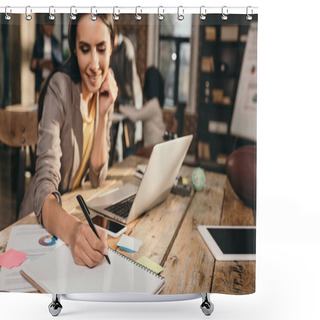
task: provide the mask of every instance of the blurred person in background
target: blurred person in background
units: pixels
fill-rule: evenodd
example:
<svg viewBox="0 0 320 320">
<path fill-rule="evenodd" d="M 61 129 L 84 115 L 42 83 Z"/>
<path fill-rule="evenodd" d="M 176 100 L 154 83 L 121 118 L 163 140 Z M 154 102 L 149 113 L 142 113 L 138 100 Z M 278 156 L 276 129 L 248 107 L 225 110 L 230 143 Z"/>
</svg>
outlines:
<svg viewBox="0 0 320 320">
<path fill-rule="evenodd" d="M 163 141 L 163 137 L 165 130 L 165 126 L 163 120 L 162 110 L 164 103 L 164 81 L 162 76 L 158 69 L 154 67 L 149 67 L 146 72 L 144 88 L 143 91 L 146 102 L 140 110 L 136 109 L 129 106 L 120 104 L 119 108 L 121 113 L 134 122 L 141 120 L 143 123 L 143 147 L 150 147 Z"/>
<path fill-rule="evenodd" d="M 110 66 L 113 71 L 119 90 L 116 105 L 124 105 L 132 107 L 134 109 L 141 109 L 142 105 L 142 92 L 140 80 L 137 72 L 134 47 L 130 39 L 122 34 L 117 28 L 115 32 L 114 49 L 111 57 Z M 120 161 L 127 156 L 134 153 L 135 149 L 136 143 L 142 139 L 142 126 L 141 122 L 135 123 L 125 119 L 123 127 L 119 127 L 117 145 L 118 161 Z M 122 133 L 124 129 L 124 135 Z"/>
<path fill-rule="evenodd" d="M 62 49 L 60 44 L 53 34 L 55 20 L 50 20 L 48 15 L 46 14 L 41 16 L 41 33 L 37 37 L 33 48 L 33 52 L 30 64 L 31 71 L 35 73 L 35 83 L 36 103 L 39 99 L 39 94 L 42 82 L 48 77 L 50 73 L 62 65 L 63 61 Z"/>
</svg>

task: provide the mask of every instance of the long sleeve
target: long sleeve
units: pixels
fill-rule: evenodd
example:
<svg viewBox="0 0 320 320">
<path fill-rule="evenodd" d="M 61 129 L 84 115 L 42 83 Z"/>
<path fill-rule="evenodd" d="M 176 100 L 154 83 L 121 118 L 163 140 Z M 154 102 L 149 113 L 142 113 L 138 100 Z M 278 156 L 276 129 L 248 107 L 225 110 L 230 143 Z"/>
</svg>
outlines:
<svg viewBox="0 0 320 320">
<path fill-rule="evenodd" d="M 61 204 L 61 195 L 71 190 L 78 175 L 81 165 L 83 150 L 83 120 L 80 109 L 80 99 L 81 87 L 80 83 L 74 83 L 68 75 L 61 72 L 56 72 L 50 80 L 44 100 L 43 112 L 41 120 L 39 124 L 39 136 L 37 150 L 36 172 L 28 188 L 21 206 L 20 213 L 20 218 L 34 211 L 40 223 L 42 223 L 41 217 L 41 213 L 44 202 L 49 194 L 53 194 Z M 111 108 L 108 117 L 106 135 L 106 162 L 99 172 L 94 172 L 89 159 L 86 169 L 82 175 L 81 181 L 89 175 L 89 179 L 93 187 L 97 187 L 107 177 L 110 142 L 109 134 L 112 123 L 113 108 Z"/>
<path fill-rule="evenodd" d="M 140 109 L 133 108 L 129 106 L 120 105 L 120 112 L 124 115 L 128 117 L 131 121 L 135 122 L 140 120 L 144 121 L 153 117 L 154 117 L 156 105 L 153 103 L 153 99 L 149 101 Z"/>
<path fill-rule="evenodd" d="M 134 108 L 126 106 L 120 106 L 120 112 L 129 118 L 130 120 L 135 122 L 141 120 L 143 121 L 143 133 L 144 147 L 156 144 L 162 142 L 162 137 L 165 130 L 165 126 L 163 122 L 162 110 L 160 106 L 159 102 L 157 98 L 153 98 L 146 103 L 142 108 L 143 109 L 138 110 Z"/>
<path fill-rule="evenodd" d="M 41 223 L 41 212 L 43 204 L 49 194 L 54 193 L 58 200 L 61 201 L 61 196 L 58 190 L 61 179 L 60 168 L 61 166 L 60 159 L 62 155 L 61 147 L 60 132 L 63 122 L 64 116 L 62 107 L 63 103 L 61 99 L 62 94 L 59 89 L 59 85 L 53 80 L 49 84 L 44 102 L 44 108 L 42 118 L 39 125 L 39 137 L 37 149 L 36 176 L 35 198 L 34 205 L 35 213 Z"/>
</svg>

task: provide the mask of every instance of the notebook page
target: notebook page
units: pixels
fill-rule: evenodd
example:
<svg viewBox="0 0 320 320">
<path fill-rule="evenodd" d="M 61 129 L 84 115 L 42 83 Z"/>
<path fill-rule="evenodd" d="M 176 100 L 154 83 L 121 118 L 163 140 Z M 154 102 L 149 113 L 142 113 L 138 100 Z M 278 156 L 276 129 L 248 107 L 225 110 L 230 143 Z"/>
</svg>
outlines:
<svg viewBox="0 0 320 320">
<path fill-rule="evenodd" d="M 124 256 L 120 255 L 112 250 L 109 250 L 110 266 L 105 259 L 102 264 L 91 269 L 85 266 L 79 266 L 75 264 L 70 250 L 66 245 L 63 245 L 53 252 L 34 261 L 22 268 L 24 272 L 44 289 L 47 293 L 83 293 L 118 292 L 125 292 L 146 293 L 153 294 L 162 286 L 164 281 L 162 277 L 158 277 L 149 271 L 140 267 L 131 260 L 127 260 Z"/>
</svg>

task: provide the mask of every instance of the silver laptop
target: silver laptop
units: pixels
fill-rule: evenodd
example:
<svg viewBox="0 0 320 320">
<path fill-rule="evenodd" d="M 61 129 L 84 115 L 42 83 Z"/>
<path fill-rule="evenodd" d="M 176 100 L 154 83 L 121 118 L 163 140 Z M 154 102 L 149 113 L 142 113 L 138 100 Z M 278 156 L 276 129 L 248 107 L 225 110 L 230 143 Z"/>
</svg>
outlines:
<svg viewBox="0 0 320 320">
<path fill-rule="evenodd" d="M 91 209 L 105 216 L 109 217 L 122 223 L 127 224 L 134 220 L 144 213 L 157 205 L 166 199 L 171 190 L 187 152 L 193 136 L 189 135 L 184 137 L 165 142 L 155 145 L 151 155 L 145 172 L 139 187 L 132 184 L 127 184 L 104 195 L 87 202 L 87 206 Z"/>
</svg>

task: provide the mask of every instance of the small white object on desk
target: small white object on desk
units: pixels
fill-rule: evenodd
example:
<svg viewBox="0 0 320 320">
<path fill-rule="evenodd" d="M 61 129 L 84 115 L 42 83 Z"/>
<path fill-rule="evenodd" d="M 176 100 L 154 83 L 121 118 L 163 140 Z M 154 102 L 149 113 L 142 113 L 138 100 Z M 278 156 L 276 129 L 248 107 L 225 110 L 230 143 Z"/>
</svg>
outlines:
<svg viewBox="0 0 320 320">
<path fill-rule="evenodd" d="M 137 168 L 134 175 L 136 175 L 134 176 L 140 179 L 142 179 L 147 167 L 147 165 L 141 164 L 140 163 L 137 167 Z"/>
<path fill-rule="evenodd" d="M 139 251 L 140 248 L 142 244 L 142 240 L 131 237 L 126 235 L 122 235 L 121 239 L 119 240 L 117 244 L 119 247 L 126 248 L 128 249 L 136 252 Z"/>
</svg>

